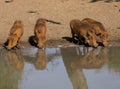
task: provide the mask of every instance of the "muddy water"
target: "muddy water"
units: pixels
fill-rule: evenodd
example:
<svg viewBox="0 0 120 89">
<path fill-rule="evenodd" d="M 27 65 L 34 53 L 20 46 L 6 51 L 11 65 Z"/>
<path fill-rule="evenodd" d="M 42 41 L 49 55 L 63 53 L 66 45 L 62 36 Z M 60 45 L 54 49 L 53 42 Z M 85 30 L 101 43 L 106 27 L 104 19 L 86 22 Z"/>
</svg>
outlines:
<svg viewBox="0 0 120 89">
<path fill-rule="evenodd" d="M 0 89 L 120 89 L 120 47 L 102 48 L 100 47 L 96 49 L 81 47 L 72 47 L 70 48 L 47 48 L 43 50 L 35 48 L 25 48 L 20 50 L 12 51 L 0 50 Z"/>
</svg>

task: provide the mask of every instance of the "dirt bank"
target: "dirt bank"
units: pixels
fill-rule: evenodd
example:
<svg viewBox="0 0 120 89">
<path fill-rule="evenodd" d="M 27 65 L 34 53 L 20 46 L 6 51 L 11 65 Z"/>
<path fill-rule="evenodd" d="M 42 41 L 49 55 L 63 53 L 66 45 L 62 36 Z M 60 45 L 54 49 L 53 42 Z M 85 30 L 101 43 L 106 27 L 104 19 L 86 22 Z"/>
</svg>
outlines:
<svg viewBox="0 0 120 89">
<path fill-rule="evenodd" d="M 23 42 L 28 42 L 28 38 L 33 35 L 33 31 L 35 23 L 38 18 L 44 18 L 50 21 L 48 22 L 47 23 L 47 29 L 48 27 L 47 36 L 48 40 L 62 40 L 63 37 L 71 37 L 70 29 L 69 24 L 70 20 L 75 19 L 79 19 L 81 20 L 88 17 L 99 21 L 103 23 L 103 24 L 107 30 L 109 35 L 109 41 L 113 43 L 115 42 L 115 43 L 120 41 L 120 2 L 113 2 L 107 3 L 102 1 L 94 2 L 94 3 L 89 0 L 42 0 L 44 1 L 38 0 L 14 0 L 13 2 L 7 3 L 3 0 L 1 0 L 0 3 L 1 8 L 0 11 L 0 43 L 4 43 L 8 37 L 9 31 L 14 21 L 19 19 L 23 21 L 24 25 L 24 34 L 21 40 Z"/>
</svg>

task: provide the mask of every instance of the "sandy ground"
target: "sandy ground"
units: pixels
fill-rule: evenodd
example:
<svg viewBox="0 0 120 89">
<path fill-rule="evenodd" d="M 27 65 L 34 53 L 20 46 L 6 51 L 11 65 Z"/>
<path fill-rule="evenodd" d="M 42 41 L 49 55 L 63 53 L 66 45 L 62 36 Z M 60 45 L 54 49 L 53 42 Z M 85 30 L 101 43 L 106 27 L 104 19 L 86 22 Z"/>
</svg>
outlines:
<svg viewBox="0 0 120 89">
<path fill-rule="evenodd" d="M 4 43 L 8 37 L 9 31 L 15 20 L 22 20 L 24 24 L 24 33 L 21 40 L 23 42 L 28 42 L 28 38 L 33 35 L 33 31 L 35 23 L 38 18 L 44 18 L 49 20 L 51 22 L 47 22 L 47 29 L 48 27 L 47 33 L 46 35 L 48 40 L 50 40 L 50 42 L 48 42 L 48 44 L 53 43 L 53 41 L 58 43 L 62 42 L 66 44 L 66 41 L 61 39 L 64 37 L 71 37 L 70 29 L 69 24 L 70 20 L 75 19 L 79 19 L 81 20 L 85 18 L 91 18 L 99 21 L 103 23 L 103 24 L 107 30 L 109 35 L 109 39 L 108 40 L 111 45 L 112 42 L 112 45 L 117 44 L 115 45 L 120 45 L 120 2 L 114 2 L 106 3 L 102 1 L 91 3 L 90 0 L 14 0 L 14 1 L 9 3 L 5 3 L 5 0 L 0 0 L 0 43 Z M 59 40 L 59 42 L 57 41 L 54 40 Z"/>
</svg>

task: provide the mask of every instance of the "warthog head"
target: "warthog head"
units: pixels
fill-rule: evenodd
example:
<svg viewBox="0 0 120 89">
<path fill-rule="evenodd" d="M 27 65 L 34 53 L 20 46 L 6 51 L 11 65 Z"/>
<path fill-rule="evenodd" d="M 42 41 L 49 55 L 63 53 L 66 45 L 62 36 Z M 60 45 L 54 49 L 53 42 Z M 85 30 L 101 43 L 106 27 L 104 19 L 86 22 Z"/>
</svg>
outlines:
<svg viewBox="0 0 120 89">
<path fill-rule="evenodd" d="M 103 46 L 107 46 L 108 45 L 108 41 L 107 43 L 108 36 L 107 31 L 106 31 L 102 32 L 102 34 L 100 35 L 100 39 L 102 42 Z"/>
<path fill-rule="evenodd" d="M 11 49 L 16 46 L 18 41 L 18 37 L 15 35 L 10 35 L 8 38 L 8 45 L 6 47 L 7 49 Z"/>
<path fill-rule="evenodd" d="M 87 38 L 85 42 L 89 44 L 89 45 L 94 47 L 98 47 L 97 41 L 96 40 L 96 36 L 94 32 L 92 31 L 88 31 L 87 36 Z"/>
</svg>

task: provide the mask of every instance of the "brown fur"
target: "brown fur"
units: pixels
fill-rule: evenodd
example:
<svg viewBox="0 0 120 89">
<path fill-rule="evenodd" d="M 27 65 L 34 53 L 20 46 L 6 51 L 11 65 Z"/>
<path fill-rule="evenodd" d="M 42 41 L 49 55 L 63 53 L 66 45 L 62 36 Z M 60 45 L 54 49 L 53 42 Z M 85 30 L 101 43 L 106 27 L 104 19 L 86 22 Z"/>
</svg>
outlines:
<svg viewBox="0 0 120 89">
<path fill-rule="evenodd" d="M 41 48 L 41 46 L 42 48 L 46 40 L 46 34 L 47 28 L 46 27 L 46 23 L 44 19 L 39 18 L 36 22 L 35 29 L 34 27 L 34 32 L 36 39 L 37 46 Z"/>
<path fill-rule="evenodd" d="M 45 51 L 46 50 L 43 50 L 39 49 L 37 53 L 37 58 L 34 63 L 36 69 L 44 70 L 46 68 L 47 64 L 47 57 Z"/>
<path fill-rule="evenodd" d="M 81 22 L 80 20 L 75 19 L 70 21 L 70 25 L 72 36 L 72 37 L 74 40 L 77 35 L 80 42 L 84 42 L 86 44 L 93 45 L 91 46 L 97 47 L 98 45 L 96 42 L 96 36 L 92 30 L 92 28 L 88 25 Z"/>
<path fill-rule="evenodd" d="M 97 49 L 93 49 L 89 52 L 85 54 L 85 55 L 80 58 L 80 60 L 75 60 L 71 62 L 71 67 L 74 68 L 99 68 L 103 66 L 103 64 L 109 61 L 107 53 L 108 52 L 107 48 L 103 48 L 99 49 L 95 48 Z"/>
<path fill-rule="evenodd" d="M 95 33 L 99 40 L 96 41 L 100 42 L 98 41 L 102 42 L 103 45 L 106 46 L 108 45 L 107 41 L 108 37 L 107 31 L 105 29 L 102 23 L 99 22 L 90 18 L 86 18 L 82 20 L 82 22 L 87 24 L 92 27 L 95 32 Z"/>
<path fill-rule="evenodd" d="M 10 28 L 10 32 L 7 42 L 8 40 L 8 43 L 6 47 L 8 49 L 10 49 L 16 46 L 18 46 L 20 39 L 23 34 L 23 24 L 20 20 L 16 20 L 18 21 L 15 21 L 11 29 Z"/>
</svg>

